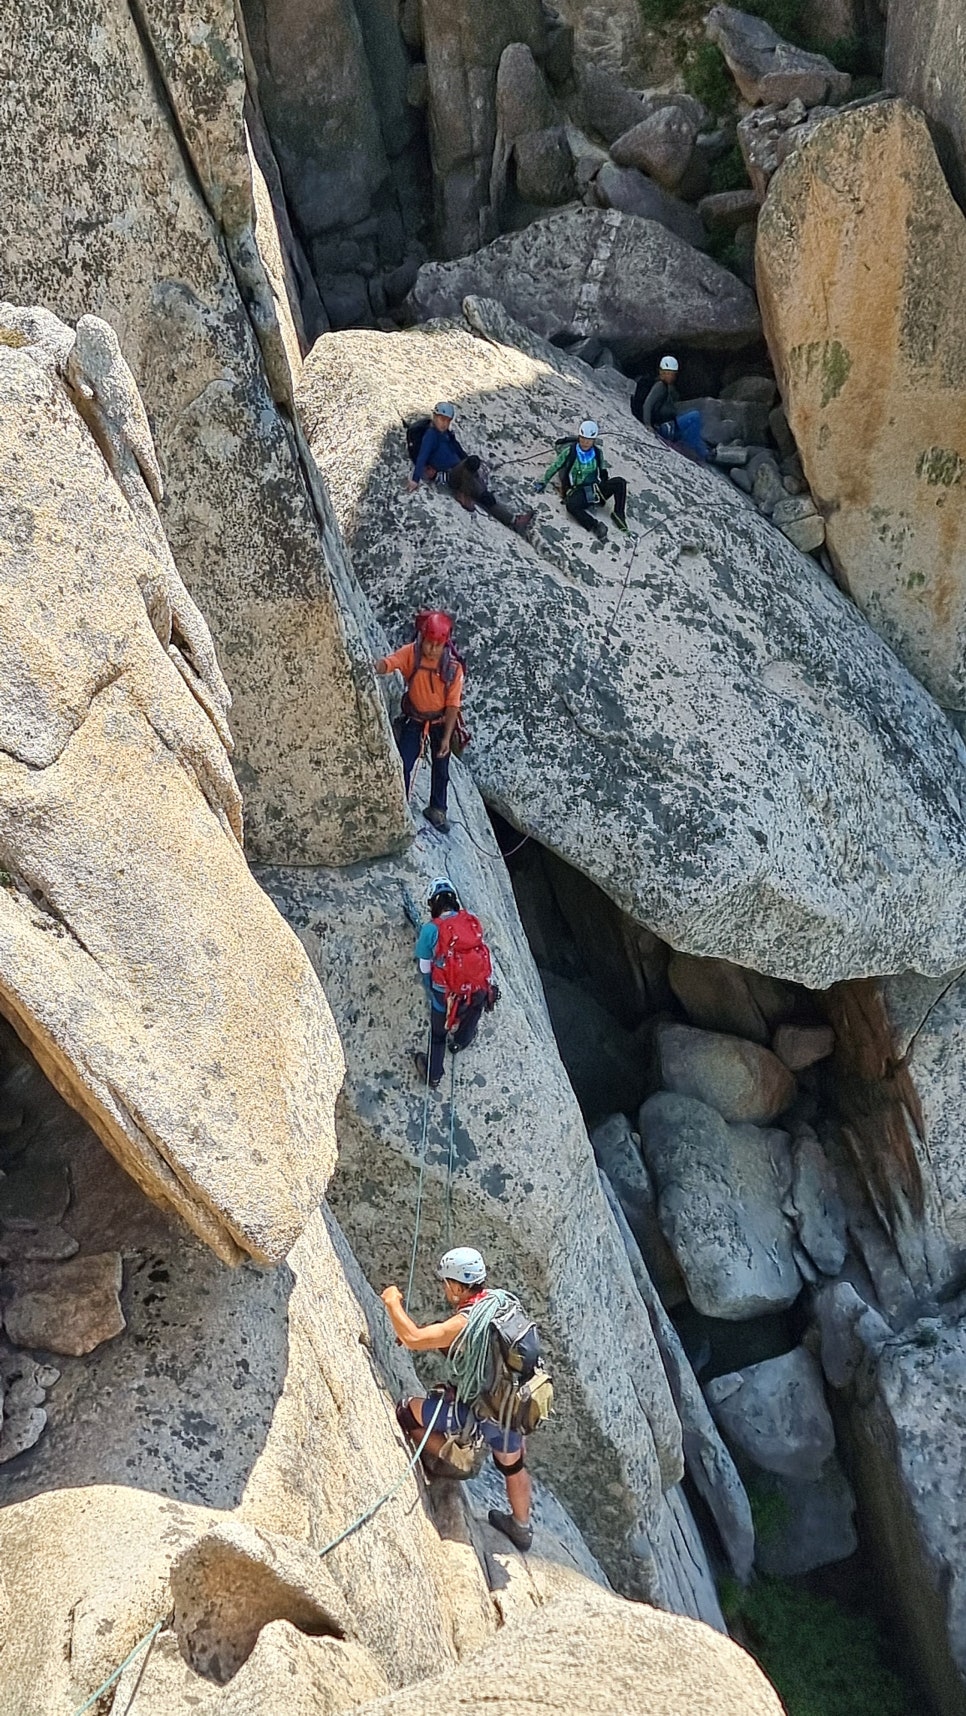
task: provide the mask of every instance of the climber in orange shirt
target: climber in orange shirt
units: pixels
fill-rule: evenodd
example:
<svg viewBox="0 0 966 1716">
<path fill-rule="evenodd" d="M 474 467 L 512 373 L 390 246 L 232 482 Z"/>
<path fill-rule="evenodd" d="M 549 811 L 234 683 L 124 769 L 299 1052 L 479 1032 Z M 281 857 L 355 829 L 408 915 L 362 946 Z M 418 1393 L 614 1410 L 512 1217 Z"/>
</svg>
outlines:
<svg viewBox="0 0 966 1716">
<path fill-rule="evenodd" d="M 465 670 L 452 642 L 452 619 L 442 611 L 424 610 L 416 616 L 416 641 L 401 647 L 373 664 L 380 676 L 399 670 L 405 682 L 401 716 L 396 725 L 396 737 L 403 763 L 406 793 L 420 752 L 424 731 L 428 731 L 432 765 L 431 796 L 423 814 L 431 824 L 445 833 L 450 826 L 446 816 L 450 751 L 461 705 Z"/>
</svg>

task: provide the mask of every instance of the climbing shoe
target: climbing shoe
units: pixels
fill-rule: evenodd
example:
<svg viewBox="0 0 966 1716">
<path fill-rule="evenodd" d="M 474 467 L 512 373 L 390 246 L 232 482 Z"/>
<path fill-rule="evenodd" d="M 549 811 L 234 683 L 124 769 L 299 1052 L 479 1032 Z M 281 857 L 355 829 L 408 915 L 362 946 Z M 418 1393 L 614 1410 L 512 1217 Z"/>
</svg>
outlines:
<svg viewBox="0 0 966 1716">
<path fill-rule="evenodd" d="M 614 512 L 613 521 L 616 528 L 623 533 L 629 533 L 629 527 L 625 517 Z"/>
<path fill-rule="evenodd" d="M 450 824 L 444 812 L 434 806 L 427 806 L 423 812 L 425 819 L 429 821 L 432 826 L 442 832 L 450 832 Z"/>
<path fill-rule="evenodd" d="M 414 1062 L 421 1081 L 428 1084 L 430 1089 L 437 1089 L 441 1080 L 428 1080 L 428 1067 L 427 1058 L 424 1052 L 419 1051 L 414 1054 Z"/>
<path fill-rule="evenodd" d="M 533 1537 L 532 1524 L 521 1524 L 512 1514 L 490 1509 L 488 1516 L 490 1524 L 508 1538 L 520 1552 L 525 1553 L 532 1547 Z"/>
<path fill-rule="evenodd" d="M 514 517 L 512 527 L 519 535 L 525 535 L 533 521 L 535 514 L 534 510 L 530 510 L 519 513 Z"/>
<path fill-rule="evenodd" d="M 603 542 L 607 540 L 608 533 L 606 524 L 600 520 L 594 520 L 590 527 L 593 534 L 598 541 Z"/>
</svg>

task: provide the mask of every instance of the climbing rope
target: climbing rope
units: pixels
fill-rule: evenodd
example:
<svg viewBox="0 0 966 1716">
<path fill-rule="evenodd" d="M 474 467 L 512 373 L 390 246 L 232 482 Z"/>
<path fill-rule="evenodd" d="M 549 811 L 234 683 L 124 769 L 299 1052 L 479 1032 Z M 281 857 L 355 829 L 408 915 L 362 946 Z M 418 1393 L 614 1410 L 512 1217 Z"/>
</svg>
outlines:
<svg viewBox="0 0 966 1716">
<path fill-rule="evenodd" d="M 413 1237 L 404 1307 L 408 1312 L 412 1293 L 420 1230 L 427 1149 L 430 1099 L 430 1067 L 432 1048 L 432 1019 L 430 1018 L 426 1052 L 426 1070 L 421 1137 L 419 1151 L 419 1163 Z"/>
<path fill-rule="evenodd" d="M 452 1210 L 452 1184 L 455 1168 L 455 1087 L 456 1055 L 451 1053 L 451 1071 L 449 1101 L 449 1142 L 445 1191 L 444 1238 L 443 1251 L 448 1252 L 451 1246 Z"/>
<path fill-rule="evenodd" d="M 464 1404 L 472 1404 L 485 1391 L 488 1378 L 491 1327 L 496 1317 L 515 1302 L 513 1294 L 497 1289 L 488 1289 L 485 1297 L 472 1306 L 464 1328 L 452 1344 L 448 1356 L 454 1379 L 457 1399 Z"/>
<path fill-rule="evenodd" d="M 317 1552 L 321 1558 L 328 1554 L 373 1518 L 378 1511 L 397 1493 L 418 1462 L 432 1433 L 444 1401 L 442 1396 L 437 1402 L 431 1420 L 404 1471 L 392 1486 L 355 1520 L 338 1535 Z"/>
<path fill-rule="evenodd" d="M 74 1716 L 84 1716 L 116 1682 L 141 1651 L 148 1647 L 148 1656 L 159 1633 L 174 1618 L 170 1614 L 157 1621 L 147 1634 L 135 1645 L 122 1662 L 94 1693 L 74 1712 Z M 127 1707 L 129 1712 L 148 1661 L 146 1657 L 138 1677 L 138 1681 Z"/>
</svg>

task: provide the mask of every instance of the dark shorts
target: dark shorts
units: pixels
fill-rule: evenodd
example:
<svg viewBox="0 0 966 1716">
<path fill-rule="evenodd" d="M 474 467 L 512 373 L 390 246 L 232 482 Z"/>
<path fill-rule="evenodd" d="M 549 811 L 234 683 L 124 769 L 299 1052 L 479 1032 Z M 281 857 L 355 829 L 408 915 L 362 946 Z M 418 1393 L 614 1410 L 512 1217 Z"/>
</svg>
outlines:
<svg viewBox="0 0 966 1716">
<path fill-rule="evenodd" d="M 432 1430 L 453 1436 L 470 1427 L 478 1431 L 491 1451 L 503 1455 L 516 1455 L 524 1448 L 524 1435 L 511 1429 L 504 1430 L 495 1420 L 477 1416 L 471 1408 L 458 1402 L 450 1389 L 440 1388 L 430 1392 L 420 1408 L 413 1402 L 413 1415 L 421 1418 L 423 1429 L 429 1425 L 438 1402 L 443 1401 Z"/>
</svg>

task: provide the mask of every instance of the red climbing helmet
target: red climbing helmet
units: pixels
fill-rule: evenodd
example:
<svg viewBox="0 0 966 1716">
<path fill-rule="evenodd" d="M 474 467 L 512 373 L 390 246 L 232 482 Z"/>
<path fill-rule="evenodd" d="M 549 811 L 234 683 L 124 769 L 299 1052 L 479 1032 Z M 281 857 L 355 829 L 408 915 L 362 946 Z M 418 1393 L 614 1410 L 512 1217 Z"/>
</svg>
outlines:
<svg viewBox="0 0 966 1716">
<path fill-rule="evenodd" d="M 452 636 L 453 624 L 452 619 L 442 611 L 434 610 L 424 610 L 417 614 L 415 623 L 417 632 L 425 642 L 446 644 Z"/>
</svg>

